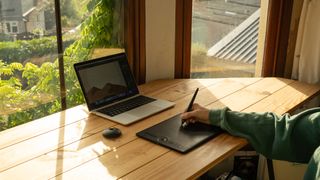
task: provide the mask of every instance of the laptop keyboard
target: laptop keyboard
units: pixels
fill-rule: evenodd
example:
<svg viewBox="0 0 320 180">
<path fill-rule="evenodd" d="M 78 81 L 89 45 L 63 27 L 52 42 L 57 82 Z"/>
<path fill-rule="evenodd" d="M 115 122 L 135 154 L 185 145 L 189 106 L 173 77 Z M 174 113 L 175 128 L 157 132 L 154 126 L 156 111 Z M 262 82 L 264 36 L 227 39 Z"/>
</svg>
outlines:
<svg viewBox="0 0 320 180">
<path fill-rule="evenodd" d="M 123 102 L 116 104 L 112 106 L 108 107 L 99 110 L 97 111 L 108 115 L 112 117 L 113 116 L 117 115 L 135 108 L 142 105 L 149 103 L 156 100 L 152 98 L 144 96 L 140 96 L 133 98 Z"/>
</svg>

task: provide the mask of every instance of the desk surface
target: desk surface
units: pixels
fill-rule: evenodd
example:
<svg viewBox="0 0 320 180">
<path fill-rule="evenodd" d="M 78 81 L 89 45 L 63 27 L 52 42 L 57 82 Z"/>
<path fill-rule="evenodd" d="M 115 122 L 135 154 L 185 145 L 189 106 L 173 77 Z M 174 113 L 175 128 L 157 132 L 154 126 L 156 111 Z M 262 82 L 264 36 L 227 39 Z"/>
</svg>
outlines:
<svg viewBox="0 0 320 180">
<path fill-rule="evenodd" d="M 119 178 L 126 179 L 193 179 L 199 176 L 247 144 L 245 139 L 234 137 L 225 133 L 186 154 L 180 154 L 176 152 L 136 137 L 135 133 L 175 115 L 183 111 L 190 100 L 195 89 L 200 88 L 196 102 L 211 108 L 219 108 L 227 106 L 233 110 L 250 112 L 254 111 L 258 112 L 271 111 L 280 114 L 293 111 L 299 107 L 308 100 L 320 92 L 320 86 L 307 84 L 291 80 L 276 78 L 230 78 L 226 79 L 194 79 L 158 80 L 139 87 L 142 94 L 175 102 L 175 107 L 128 126 L 123 126 L 94 115 L 88 115 L 86 107 L 82 105 L 31 122 L 5 131 L 0 132 L 0 179 L 115 179 Z M 112 126 L 120 128 L 123 134 L 120 138 L 113 140 L 104 139 L 101 134 L 102 130 Z"/>
</svg>

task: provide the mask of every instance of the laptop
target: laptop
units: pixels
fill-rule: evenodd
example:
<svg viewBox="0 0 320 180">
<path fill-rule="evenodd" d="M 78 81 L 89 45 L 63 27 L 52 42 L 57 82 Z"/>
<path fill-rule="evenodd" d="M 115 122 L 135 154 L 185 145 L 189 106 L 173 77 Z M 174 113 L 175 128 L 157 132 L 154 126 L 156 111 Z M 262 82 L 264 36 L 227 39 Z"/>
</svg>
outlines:
<svg viewBox="0 0 320 180">
<path fill-rule="evenodd" d="M 168 101 L 149 97 L 141 95 L 136 84 L 127 60 L 127 57 L 125 53 L 121 53 L 74 64 L 74 68 L 87 104 L 89 112 L 108 119 L 123 125 L 128 125 L 135 122 L 159 112 L 160 112 L 174 106 L 175 103 Z"/>
<path fill-rule="evenodd" d="M 138 135 L 137 136 L 152 142 L 171 149 L 181 153 L 186 153 L 215 137 L 224 131 L 218 127 L 198 122 L 194 123 L 195 124 L 190 124 L 185 127 L 181 127 L 181 121 L 180 114 L 159 123 L 143 130 L 135 134 Z"/>
</svg>

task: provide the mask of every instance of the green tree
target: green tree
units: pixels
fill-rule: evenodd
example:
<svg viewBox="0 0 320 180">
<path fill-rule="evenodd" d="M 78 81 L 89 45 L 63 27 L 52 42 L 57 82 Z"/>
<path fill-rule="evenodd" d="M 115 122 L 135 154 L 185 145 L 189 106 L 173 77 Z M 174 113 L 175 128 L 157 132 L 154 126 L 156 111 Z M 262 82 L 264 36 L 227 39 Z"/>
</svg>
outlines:
<svg viewBox="0 0 320 180">
<path fill-rule="evenodd" d="M 21 93 L 22 89 L 22 85 L 19 79 L 19 78 L 16 77 L 14 72 L 17 71 L 21 71 L 23 68 L 22 64 L 18 63 L 5 64 L 1 59 L 0 61 L 0 109 L 4 109 L 9 105 L 10 107 L 10 103 L 7 102 L 12 102 L 14 99 L 21 98 L 16 95 L 22 94 Z"/>
<path fill-rule="evenodd" d="M 120 28 L 116 22 L 119 22 L 120 16 L 120 12 L 115 11 L 116 0 L 92 0 L 88 5 L 88 9 L 90 9 L 94 1 L 96 3 L 93 9 L 92 13 L 81 25 L 81 38 L 66 49 L 65 54 L 66 62 L 65 66 L 66 78 L 66 84 L 68 91 L 67 99 L 67 103 L 70 107 L 84 102 L 80 88 L 73 69 L 73 64 L 80 61 L 84 61 L 89 59 L 92 52 L 95 48 L 104 48 L 119 47 L 123 47 L 123 41 L 119 40 L 118 36 L 122 37 Z"/>
<path fill-rule="evenodd" d="M 86 18 L 87 10 L 86 8 L 82 8 L 82 5 L 88 3 L 89 0 L 60 0 L 61 19 L 63 28 L 71 28 L 75 26 L 80 23 L 82 19 Z M 43 1 L 43 5 L 45 10 L 46 24 L 47 29 L 51 29 L 52 30 L 55 26 L 55 16 L 54 1 L 50 0 L 51 1 Z"/>
<path fill-rule="evenodd" d="M 0 117 L 0 130 L 15 126 L 32 120 L 61 110 L 59 97 L 60 93 L 58 63 L 56 59 L 53 63 L 47 62 L 39 66 L 29 63 L 24 65 L 17 63 L 7 64 L 0 60 L 0 109 L 2 113 Z M 89 60 L 94 48 L 123 47 L 123 41 L 117 37 L 121 35 L 121 28 L 118 24 L 120 17 L 120 13 L 115 10 L 116 0 L 93 0 L 87 5 L 91 8 L 93 2 L 97 3 L 93 7 L 92 12 L 88 18 L 81 24 L 81 37 L 66 49 L 64 54 L 65 70 L 65 77 L 67 89 L 67 102 L 69 107 L 83 103 L 84 99 L 80 90 L 73 68 L 73 64 L 80 61 Z M 22 109 L 28 106 L 33 107 L 27 110 Z M 22 82 L 27 82 L 23 90 Z M 3 113 L 6 111 L 13 111 L 16 113 Z M 17 71 L 20 73 L 13 73 Z"/>
</svg>

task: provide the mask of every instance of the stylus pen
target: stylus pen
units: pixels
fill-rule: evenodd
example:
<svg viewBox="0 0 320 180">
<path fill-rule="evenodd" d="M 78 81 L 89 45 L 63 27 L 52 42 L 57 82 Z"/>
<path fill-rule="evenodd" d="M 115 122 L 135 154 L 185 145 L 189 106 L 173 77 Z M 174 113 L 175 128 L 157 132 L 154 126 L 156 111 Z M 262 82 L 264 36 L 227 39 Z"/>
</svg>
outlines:
<svg viewBox="0 0 320 180">
<path fill-rule="evenodd" d="M 186 112 L 188 112 L 192 111 L 192 107 L 198 92 L 199 88 L 197 88 L 188 106 Z M 182 121 L 182 125 L 181 123 L 182 127 L 184 127 L 188 125 L 188 122 L 186 121 Z"/>
</svg>

